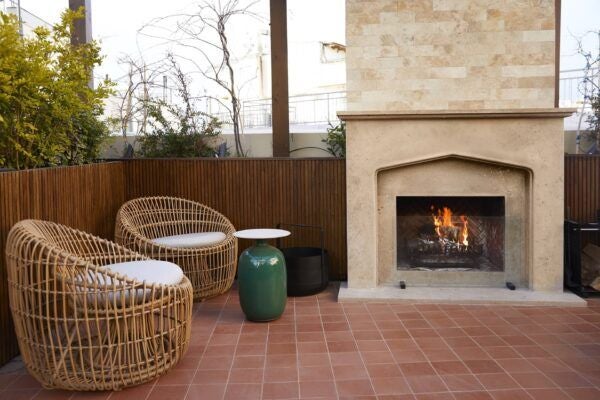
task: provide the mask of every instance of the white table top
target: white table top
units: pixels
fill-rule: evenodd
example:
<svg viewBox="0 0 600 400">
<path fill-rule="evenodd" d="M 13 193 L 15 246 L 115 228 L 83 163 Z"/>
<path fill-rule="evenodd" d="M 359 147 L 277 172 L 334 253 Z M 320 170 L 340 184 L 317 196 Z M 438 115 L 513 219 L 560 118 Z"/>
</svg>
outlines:
<svg viewBox="0 0 600 400">
<path fill-rule="evenodd" d="M 242 239 L 272 239 L 285 237 L 291 234 L 289 231 L 278 229 L 248 229 L 235 232 L 234 235 L 235 236 Z"/>
</svg>

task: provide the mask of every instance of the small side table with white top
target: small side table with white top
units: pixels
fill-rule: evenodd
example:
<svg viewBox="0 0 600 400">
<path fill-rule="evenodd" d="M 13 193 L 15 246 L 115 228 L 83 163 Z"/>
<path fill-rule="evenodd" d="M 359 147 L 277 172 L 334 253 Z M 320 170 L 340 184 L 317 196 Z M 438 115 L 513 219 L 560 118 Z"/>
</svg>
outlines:
<svg viewBox="0 0 600 400">
<path fill-rule="evenodd" d="M 243 251 L 239 258 L 238 269 L 238 280 L 240 304 L 248 320 L 260 322 L 278 319 L 284 312 L 287 299 L 287 282 L 285 260 L 281 251 L 267 243 L 267 239 L 276 239 L 291 235 L 289 231 L 278 229 L 249 229 L 236 232 L 235 236 L 241 239 L 251 239 L 256 240 L 255 245 Z"/>
</svg>

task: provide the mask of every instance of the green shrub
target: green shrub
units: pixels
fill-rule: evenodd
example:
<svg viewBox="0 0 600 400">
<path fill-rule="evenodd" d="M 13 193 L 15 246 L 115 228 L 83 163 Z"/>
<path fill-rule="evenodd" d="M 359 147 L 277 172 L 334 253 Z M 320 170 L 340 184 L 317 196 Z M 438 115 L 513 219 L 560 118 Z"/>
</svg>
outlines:
<svg viewBox="0 0 600 400">
<path fill-rule="evenodd" d="M 139 140 L 140 144 L 139 154 L 141 157 L 160 158 L 214 157 L 216 153 L 216 143 L 215 139 L 220 135 L 221 122 L 214 118 L 189 109 L 185 112 L 181 107 L 161 101 L 151 102 L 146 105 L 150 130 L 142 135 Z"/>
<path fill-rule="evenodd" d="M 18 22 L 16 17 L 0 13 L 0 167 L 20 169 L 59 165 L 67 165 L 91 162 L 96 158 L 100 142 L 108 135 L 107 126 L 98 119 L 103 113 L 103 101 L 110 93 L 111 82 L 104 81 L 95 89 L 88 86 L 94 67 L 101 63 L 100 49 L 96 42 L 73 46 L 70 42 L 70 33 L 74 19 L 84 17 L 83 8 L 77 12 L 65 11 L 60 22 L 51 29 L 35 28 L 33 36 L 21 38 L 18 32 Z"/>
<path fill-rule="evenodd" d="M 335 157 L 345 158 L 346 152 L 346 127 L 345 122 L 340 122 L 338 125 L 334 126 L 330 124 L 329 128 L 327 130 L 327 138 L 321 141 L 327 145 L 327 151 Z"/>
</svg>

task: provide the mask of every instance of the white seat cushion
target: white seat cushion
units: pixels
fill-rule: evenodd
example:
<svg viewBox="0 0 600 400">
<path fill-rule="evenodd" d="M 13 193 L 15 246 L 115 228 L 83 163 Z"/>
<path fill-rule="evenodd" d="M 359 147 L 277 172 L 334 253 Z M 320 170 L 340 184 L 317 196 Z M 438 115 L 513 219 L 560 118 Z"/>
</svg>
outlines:
<svg viewBox="0 0 600 400">
<path fill-rule="evenodd" d="M 226 235 L 222 232 L 200 232 L 198 233 L 193 233 L 169 236 L 152 239 L 153 242 L 160 245 L 179 248 L 195 248 L 204 247 L 220 243 L 226 239 Z"/>
<path fill-rule="evenodd" d="M 155 260 L 142 260 L 138 261 L 125 262 L 105 265 L 103 267 L 111 271 L 127 277 L 150 285 L 154 284 L 173 285 L 180 283 L 184 275 L 182 269 L 177 265 L 171 262 Z"/>
<path fill-rule="evenodd" d="M 131 299 L 142 300 L 151 294 L 151 290 L 147 287 L 146 289 L 140 288 L 131 288 L 126 290 L 119 286 L 113 286 L 115 282 L 111 278 L 99 273 L 97 274 L 90 272 L 86 283 L 82 284 L 80 279 L 77 279 L 76 288 L 83 296 L 81 300 L 85 299 L 87 302 L 86 306 L 94 308 L 105 308 L 108 304 L 116 306 L 129 305 Z M 102 268 L 109 271 L 140 282 L 144 282 L 148 287 L 154 284 L 173 285 L 179 284 L 184 276 L 183 272 L 179 266 L 170 262 L 155 260 L 142 260 L 138 261 L 133 261 L 103 265 Z"/>
</svg>

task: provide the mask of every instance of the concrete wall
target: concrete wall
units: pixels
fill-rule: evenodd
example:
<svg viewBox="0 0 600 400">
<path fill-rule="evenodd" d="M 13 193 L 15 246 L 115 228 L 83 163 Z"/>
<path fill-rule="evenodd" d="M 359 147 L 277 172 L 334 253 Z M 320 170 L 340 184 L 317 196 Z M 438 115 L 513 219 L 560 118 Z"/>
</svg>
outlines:
<svg viewBox="0 0 600 400">
<path fill-rule="evenodd" d="M 554 98 L 555 18 L 553 0 L 346 0 L 347 24 L 347 68 L 348 110 L 406 110 L 532 108 L 553 107 Z"/>
<path fill-rule="evenodd" d="M 290 146 L 292 151 L 290 157 L 294 158 L 313 157 L 332 157 L 326 150 L 326 145 L 321 141 L 326 137 L 326 133 L 292 133 L 290 139 Z M 272 157 L 272 133 L 254 133 L 243 135 L 242 139 L 245 149 L 249 151 L 248 157 Z M 124 140 L 122 136 L 111 136 L 104 145 L 101 154 L 101 158 L 118 158 L 122 156 L 124 147 Z M 232 134 L 223 134 L 222 138 L 226 141 L 231 152 L 235 149 L 234 139 Z M 137 136 L 127 136 L 127 142 L 133 144 L 136 149 Z"/>
</svg>

